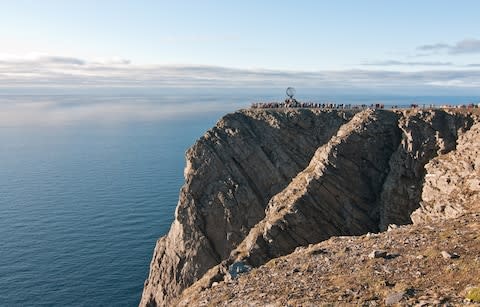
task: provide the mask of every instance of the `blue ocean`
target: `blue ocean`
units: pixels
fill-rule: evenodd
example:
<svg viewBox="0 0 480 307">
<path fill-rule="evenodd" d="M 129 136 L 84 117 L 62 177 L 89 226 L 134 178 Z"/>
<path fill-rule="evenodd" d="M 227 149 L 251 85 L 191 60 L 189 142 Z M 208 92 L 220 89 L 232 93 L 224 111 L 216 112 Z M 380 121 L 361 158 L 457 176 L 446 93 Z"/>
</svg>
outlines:
<svg viewBox="0 0 480 307">
<path fill-rule="evenodd" d="M 60 90 L 48 89 L 3 89 L 0 96 L 0 306 L 137 306 L 139 301 L 156 240 L 167 232 L 172 221 L 179 190 L 183 182 L 184 152 L 224 114 L 247 106 L 253 101 L 282 100 L 284 95 L 282 89 L 217 89 L 81 89 Z M 380 102 L 388 104 L 427 103 L 466 103 L 479 101 L 477 97 L 465 97 L 340 95 L 332 94 L 328 97 L 311 90 L 304 93 L 305 100 L 369 103 Z"/>
</svg>

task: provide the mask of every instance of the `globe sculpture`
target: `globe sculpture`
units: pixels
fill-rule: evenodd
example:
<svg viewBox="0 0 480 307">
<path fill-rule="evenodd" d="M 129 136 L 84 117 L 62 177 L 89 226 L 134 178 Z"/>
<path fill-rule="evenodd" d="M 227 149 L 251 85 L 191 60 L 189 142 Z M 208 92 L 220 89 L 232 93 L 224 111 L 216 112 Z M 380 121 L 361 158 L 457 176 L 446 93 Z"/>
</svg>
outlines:
<svg viewBox="0 0 480 307">
<path fill-rule="evenodd" d="M 294 94 L 295 96 L 296 90 L 292 87 L 288 87 L 286 90 L 286 95 L 291 99 L 293 99 Z"/>
</svg>

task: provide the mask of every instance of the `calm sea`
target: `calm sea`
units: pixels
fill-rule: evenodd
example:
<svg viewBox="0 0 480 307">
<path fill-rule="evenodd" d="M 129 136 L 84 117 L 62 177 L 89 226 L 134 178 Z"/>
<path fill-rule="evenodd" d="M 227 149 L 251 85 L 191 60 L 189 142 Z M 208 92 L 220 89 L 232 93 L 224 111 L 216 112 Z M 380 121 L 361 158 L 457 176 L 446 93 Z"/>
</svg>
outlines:
<svg viewBox="0 0 480 307">
<path fill-rule="evenodd" d="M 0 306 L 134 306 L 138 304 L 156 240 L 167 231 L 172 221 L 179 190 L 183 181 L 184 151 L 225 113 L 246 106 L 253 100 L 281 99 L 283 93 L 239 90 L 198 91 L 197 90 L 137 91 L 122 90 L 81 92 L 32 91 L 27 94 L 18 90 L 6 91 L 0 95 Z M 357 97 L 331 97 L 325 99 L 343 102 L 376 102 L 409 103 L 414 101 L 459 103 L 475 101 L 475 97 Z M 308 100 L 317 98 L 312 93 Z"/>
</svg>

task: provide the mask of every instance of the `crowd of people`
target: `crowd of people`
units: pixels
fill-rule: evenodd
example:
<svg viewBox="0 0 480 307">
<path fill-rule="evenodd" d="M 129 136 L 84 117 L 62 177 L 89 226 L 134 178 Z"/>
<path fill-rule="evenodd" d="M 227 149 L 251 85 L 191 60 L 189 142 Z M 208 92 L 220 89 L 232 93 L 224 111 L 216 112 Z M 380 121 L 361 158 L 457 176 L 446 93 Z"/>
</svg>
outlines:
<svg viewBox="0 0 480 307">
<path fill-rule="evenodd" d="M 252 103 L 251 108 L 258 109 L 283 108 L 309 108 L 332 109 L 365 109 L 369 108 L 374 109 L 384 109 L 386 105 L 381 103 L 369 104 L 349 104 L 328 102 L 326 103 L 308 102 L 288 101 L 283 102 L 258 102 Z M 420 108 L 424 109 L 443 108 L 464 108 L 468 109 L 475 108 L 479 108 L 480 104 L 470 104 L 454 105 L 418 104 L 414 103 L 409 105 L 389 105 L 386 107 L 393 109 L 402 109 L 411 108 L 415 109 Z"/>
<path fill-rule="evenodd" d="M 368 105 L 366 104 L 350 104 L 327 102 L 328 103 L 306 102 L 300 102 L 296 101 L 292 103 L 290 102 L 258 102 L 252 103 L 251 108 L 257 109 L 276 108 L 310 108 L 333 109 L 361 109 L 372 108 L 381 109 L 385 108 L 385 105 L 380 103 Z"/>
</svg>

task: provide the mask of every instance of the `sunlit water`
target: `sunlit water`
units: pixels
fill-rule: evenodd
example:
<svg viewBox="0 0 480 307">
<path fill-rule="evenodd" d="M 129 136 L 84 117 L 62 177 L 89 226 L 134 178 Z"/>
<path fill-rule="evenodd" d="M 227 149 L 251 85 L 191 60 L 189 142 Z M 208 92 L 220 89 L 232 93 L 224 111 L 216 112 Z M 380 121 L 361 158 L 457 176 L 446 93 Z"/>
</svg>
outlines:
<svg viewBox="0 0 480 307">
<path fill-rule="evenodd" d="M 173 96 L 131 97 L 70 95 L 60 97 L 8 95 L 0 97 L 0 111 L 14 110 L 11 117 L 18 116 L 0 128 L 0 306 L 68 305 L 93 306 L 134 306 L 138 304 L 156 240 L 167 231 L 172 221 L 179 190 L 183 182 L 184 152 L 198 138 L 224 113 L 246 105 L 256 97 L 226 91 L 219 93 L 208 93 L 200 98 L 192 96 L 180 98 Z M 29 101 L 33 104 L 39 101 L 51 101 L 39 108 L 34 107 L 35 116 L 46 116 L 53 122 L 37 121 L 30 122 L 31 114 L 25 114 L 23 121 L 18 110 L 28 111 Z M 96 108 L 106 101 L 131 107 L 116 110 L 118 118 L 108 113 L 110 108 Z M 413 99 L 389 97 L 393 103 L 409 102 Z M 132 101 L 142 101 L 141 108 L 133 107 L 137 112 L 131 112 Z M 464 102 L 471 98 L 450 98 L 448 102 Z M 259 97 L 265 99 L 275 99 L 274 93 Z M 85 105 L 92 105 L 95 112 L 89 112 Z M 190 112 L 182 112 L 176 108 L 188 108 Z M 84 112 L 80 118 L 74 113 L 80 110 Z M 365 97 L 358 101 L 373 101 Z M 52 112 L 65 117 L 51 116 Z M 14 103 L 22 104 L 19 109 Z"/>
</svg>

